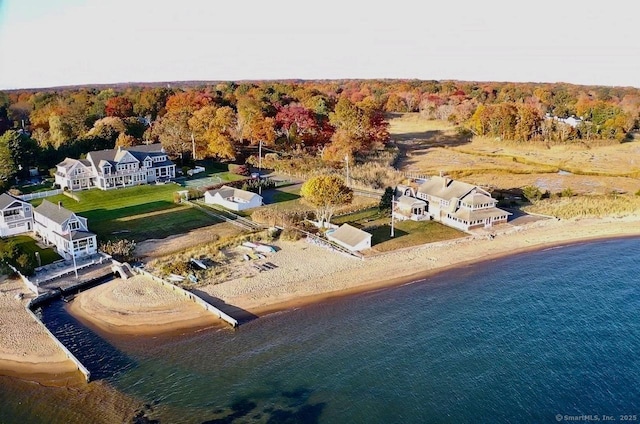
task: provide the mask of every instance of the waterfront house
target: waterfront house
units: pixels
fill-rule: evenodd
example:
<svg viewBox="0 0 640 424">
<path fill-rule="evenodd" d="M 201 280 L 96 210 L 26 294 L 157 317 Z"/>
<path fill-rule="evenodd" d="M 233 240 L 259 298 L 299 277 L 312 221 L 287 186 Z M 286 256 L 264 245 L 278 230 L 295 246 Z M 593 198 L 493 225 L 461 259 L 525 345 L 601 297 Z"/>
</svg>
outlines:
<svg viewBox="0 0 640 424">
<path fill-rule="evenodd" d="M 7 193 L 0 194 L 0 236 L 3 237 L 20 234 L 32 231 L 33 227 L 33 209 L 31 204 L 23 201 Z"/>
<path fill-rule="evenodd" d="M 414 191 L 405 187 L 401 186 L 396 190 L 397 199 L 393 214 L 395 218 L 418 220 L 427 218 L 464 231 L 480 228 L 488 228 L 501 223 L 506 223 L 510 213 L 496 207 L 498 201 L 492 198 L 489 192 L 475 185 L 455 180 L 445 176 L 434 176 L 425 181 Z M 412 201 L 411 197 L 424 202 L 424 205 Z"/>
<path fill-rule="evenodd" d="M 327 234 L 327 239 L 353 252 L 356 252 L 371 248 L 371 244 L 372 234 L 354 227 L 345 223 L 334 231 Z"/>
<path fill-rule="evenodd" d="M 44 243 L 55 246 L 57 252 L 63 257 L 69 259 L 73 256 L 78 258 L 90 255 L 97 252 L 97 242 L 96 235 L 89 231 L 86 218 L 77 215 L 73 212 L 65 208 L 59 203 L 56 205 L 44 199 L 41 204 L 34 209 L 33 217 L 34 223 L 34 231 L 37 237 Z"/>
<path fill-rule="evenodd" d="M 263 203 L 263 198 L 259 194 L 224 185 L 218 189 L 206 191 L 204 195 L 205 203 L 219 205 L 234 211 L 240 211 L 261 206 Z"/>
<path fill-rule="evenodd" d="M 77 159 L 67 158 L 56 166 L 55 183 L 61 187 L 73 190 L 78 190 L 97 187 L 103 190 L 167 181 L 175 178 L 175 164 L 170 160 L 160 144 L 142 145 L 124 148 L 109 149 L 89 152 L 86 159 Z"/>
</svg>

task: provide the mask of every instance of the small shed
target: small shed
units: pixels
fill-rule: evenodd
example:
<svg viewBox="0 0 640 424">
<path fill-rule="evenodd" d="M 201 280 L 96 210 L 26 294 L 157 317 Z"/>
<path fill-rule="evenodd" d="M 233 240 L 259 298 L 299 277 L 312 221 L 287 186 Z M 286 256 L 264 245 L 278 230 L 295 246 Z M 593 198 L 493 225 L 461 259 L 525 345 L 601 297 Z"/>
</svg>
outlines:
<svg viewBox="0 0 640 424">
<path fill-rule="evenodd" d="M 371 248 L 371 242 L 372 234 L 354 227 L 345 223 L 333 232 L 327 235 L 328 239 L 343 247 L 353 252 L 360 251 Z"/>
<path fill-rule="evenodd" d="M 218 189 L 212 190 L 208 190 L 204 195 L 205 204 L 216 204 L 235 211 L 240 211 L 261 206 L 263 203 L 263 197 L 255 193 L 239 189 L 225 185 Z"/>
</svg>

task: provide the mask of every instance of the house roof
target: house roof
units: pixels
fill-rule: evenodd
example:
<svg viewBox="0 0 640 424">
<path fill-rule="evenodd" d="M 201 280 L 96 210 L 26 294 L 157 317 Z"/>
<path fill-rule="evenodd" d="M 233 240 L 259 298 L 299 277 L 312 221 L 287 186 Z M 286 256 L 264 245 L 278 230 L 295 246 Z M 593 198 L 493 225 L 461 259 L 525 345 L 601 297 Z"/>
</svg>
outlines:
<svg viewBox="0 0 640 424">
<path fill-rule="evenodd" d="M 152 158 L 160 156 L 166 156 L 159 143 L 135 146 L 132 147 L 116 149 L 109 149 L 89 152 L 88 157 L 90 156 L 93 162 L 98 166 L 102 166 L 103 161 L 107 162 L 113 165 L 122 160 L 125 156 L 130 155 L 137 160 L 141 162 L 148 157 Z M 168 159 L 162 162 L 155 162 L 151 165 L 155 167 L 172 165 L 174 163 Z"/>
<path fill-rule="evenodd" d="M 249 202 L 256 198 L 261 198 L 261 196 L 255 193 L 224 185 L 218 189 L 208 190 L 205 194 L 207 193 L 211 196 L 218 194 L 225 199 L 230 197 L 237 198 L 241 199 L 247 202 Z"/>
<path fill-rule="evenodd" d="M 478 187 L 464 182 L 453 180 L 447 177 L 433 176 L 419 187 L 418 192 L 423 193 L 443 199 L 461 198 Z"/>
<path fill-rule="evenodd" d="M 483 220 L 487 218 L 498 217 L 512 214 L 508 212 L 494 207 L 492 208 L 483 209 L 477 210 L 473 210 L 462 208 L 455 212 L 451 214 L 453 216 L 467 222 L 475 221 L 479 221 Z"/>
<path fill-rule="evenodd" d="M 347 246 L 354 247 L 372 237 L 372 234 L 354 227 L 350 225 L 345 223 L 337 229 L 332 233 L 326 236 L 331 240 L 338 241 Z"/>
<path fill-rule="evenodd" d="M 417 205 L 422 206 L 426 206 L 426 202 L 420 199 L 415 198 L 410 196 L 402 195 L 397 199 L 398 206 L 403 207 L 412 207 Z"/>
<path fill-rule="evenodd" d="M 95 234 L 91 232 L 85 231 L 72 231 L 71 234 L 71 239 L 74 240 L 80 240 L 93 237 L 95 236 Z"/>
<path fill-rule="evenodd" d="M 3 193 L 0 197 L 0 209 L 4 209 L 16 202 L 25 203 L 25 202 L 7 193 Z"/>
<path fill-rule="evenodd" d="M 491 204 L 495 204 L 496 200 L 491 197 L 481 193 L 473 193 L 472 195 L 465 197 L 464 202 L 466 203 L 474 206 L 479 205 L 490 203 Z"/>
<path fill-rule="evenodd" d="M 62 167 L 66 169 L 68 169 L 77 164 L 78 162 L 78 160 L 66 157 L 62 162 L 61 162 L 56 166 Z"/>
<path fill-rule="evenodd" d="M 146 153 L 154 152 L 163 153 L 164 155 L 164 150 L 161 144 L 162 143 L 154 143 L 152 144 L 146 144 L 138 145 L 126 148 L 125 150 L 127 150 L 131 152 L 148 152 Z"/>
<path fill-rule="evenodd" d="M 71 217 L 75 215 L 72 211 L 58 205 L 56 205 L 45 199 L 44 199 L 41 204 L 34 209 L 34 211 L 41 215 L 42 215 L 59 224 L 63 223 Z"/>
</svg>

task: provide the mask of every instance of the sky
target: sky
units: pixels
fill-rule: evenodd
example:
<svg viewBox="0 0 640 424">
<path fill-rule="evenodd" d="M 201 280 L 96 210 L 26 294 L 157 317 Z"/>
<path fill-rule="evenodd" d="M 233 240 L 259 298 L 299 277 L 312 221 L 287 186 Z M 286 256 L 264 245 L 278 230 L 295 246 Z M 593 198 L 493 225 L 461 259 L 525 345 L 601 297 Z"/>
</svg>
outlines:
<svg viewBox="0 0 640 424">
<path fill-rule="evenodd" d="M 539 82 L 561 82 L 574 84 L 640 87 L 640 1 L 553 0 L 523 1 L 494 0 L 476 1 L 445 0 L 436 3 L 417 0 L 358 1 L 342 0 L 303 1 L 281 0 L 173 0 L 0 0 L 0 89 L 33 88 L 83 84 L 186 81 L 193 80 L 226 81 L 290 79 L 398 79 Z"/>
</svg>

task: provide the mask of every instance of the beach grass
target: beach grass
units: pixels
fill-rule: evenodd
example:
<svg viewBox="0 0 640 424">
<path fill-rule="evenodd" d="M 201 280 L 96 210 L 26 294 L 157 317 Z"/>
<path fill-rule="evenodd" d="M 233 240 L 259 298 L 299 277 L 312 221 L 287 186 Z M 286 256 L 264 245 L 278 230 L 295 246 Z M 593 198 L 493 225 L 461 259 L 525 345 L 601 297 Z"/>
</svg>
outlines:
<svg viewBox="0 0 640 424">
<path fill-rule="evenodd" d="M 579 196 L 544 199 L 523 208 L 525 212 L 535 213 L 553 216 L 564 219 L 612 216 L 623 216 L 629 214 L 640 212 L 640 196 L 636 195 L 629 195 L 609 194 L 605 195 Z"/>
<path fill-rule="evenodd" d="M 538 185 L 538 181 L 563 189 L 569 187 L 576 193 L 591 194 L 602 194 L 612 190 L 633 191 L 634 182 L 640 175 L 640 166 L 637 159 L 640 152 L 640 140 L 623 143 L 612 140 L 574 140 L 564 143 L 540 141 L 522 142 L 483 137 L 462 138 L 456 135 L 455 127 L 449 122 L 428 119 L 418 113 L 396 114 L 389 117 L 391 139 L 398 140 L 404 154 L 398 164 L 400 170 L 436 176 L 442 171 L 457 179 L 474 184 L 502 189 L 510 189 L 531 185 Z M 566 181 L 569 173 L 571 181 Z"/>
<path fill-rule="evenodd" d="M 88 219 L 89 230 L 95 232 L 102 240 L 124 238 L 140 241 L 148 239 L 159 239 L 220 222 L 201 211 L 191 207 L 175 203 L 173 199 L 174 193 L 182 187 L 173 184 L 163 185 L 144 185 L 105 191 L 97 189 L 75 192 L 78 201 L 64 195 L 53 196 L 47 199 L 54 203 L 61 202 L 64 207 L 75 212 Z M 41 199 L 31 201 L 36 206 L 40 203 Z"/>
</svg>

